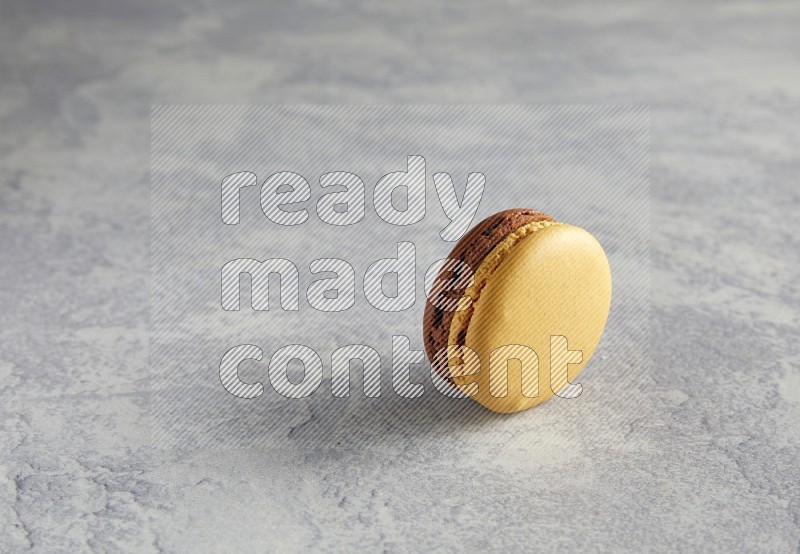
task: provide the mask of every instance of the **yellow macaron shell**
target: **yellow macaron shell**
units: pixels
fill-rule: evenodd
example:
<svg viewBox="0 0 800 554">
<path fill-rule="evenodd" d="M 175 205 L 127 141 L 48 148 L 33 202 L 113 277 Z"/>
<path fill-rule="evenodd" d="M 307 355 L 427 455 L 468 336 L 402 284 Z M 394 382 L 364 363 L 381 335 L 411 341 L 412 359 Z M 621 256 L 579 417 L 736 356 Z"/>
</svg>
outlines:
<svg viewBox="0 0 800 554">
<path fill-rule="evenodd" d="M 451 325 L 449 344 L 454 344 L 464 325 L 468 328 L 464 344 L 476 352 L 480 361 L 480 373 L 470 376 L 458 376 L 452 358 L 450 365 L 457 385 L 466 392 L 470 382 L 479 386 L 473 398 L 492 411 L 506 413 L 516 412 L 530 408 L 546 400 L 567 386 L 566 377 L 571 383 L 590 359 L 601 337 L 609 312 L 611 297 L 611 277 L 609 265 L 602 247 L 590 233 L 578 227 L 557 223 L 545 225 L 539 223 L 528 226 L 499 244 L 476 270 L 474 282 L 478 288 L 468 292 L 475 301 L 469 312 L 458 312 Z M 551 341 L 561 358 L 551 387 Z M 538 391 L 535 390 L 537 363 L 538 367 Z M 564 363 L 564 359 L 581 363 Z"/>
</svg>

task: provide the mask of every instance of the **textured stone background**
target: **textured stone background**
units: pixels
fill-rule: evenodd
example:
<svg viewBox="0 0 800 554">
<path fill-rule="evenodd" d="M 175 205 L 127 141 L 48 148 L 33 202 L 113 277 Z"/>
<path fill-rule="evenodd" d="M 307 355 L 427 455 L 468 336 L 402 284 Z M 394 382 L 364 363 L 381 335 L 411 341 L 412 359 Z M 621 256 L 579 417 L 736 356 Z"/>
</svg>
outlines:
<svg viewBox="0 0 800 554">
<path fill-rule="evenodd" d="M 208 2 L 0 2 L 0 375 L 0 551 L 280 551 L 313 549 L 387 551 L 488 549 L 798 551 L 800 531 L 800 348 L 797 344 L 800 240 L 793 226 L 800 204 L 800 6 L 795 2 L 690 2 L 458 3 L 445 7 L 416 2 L 356 6 L 336 1 L 268 6 L 249 0 L 214 7 Z M 150 105 L 157 103 L 642 103 L 652 105 L 652 367 L 640 416 L 624 427 L 589 417 L 610 410 L 584 401 L 574 419 L 523 437 L 507 433 L 501 420 L 492 426 L 434 425 L 441 414 L 428 406 L 415 421 L 365 427 L 367 434 L 391 425 L 395 432 L 331 449 L 295 448 L 174 454 L 152 449 L 148 437 L 148 208 Z"/>
</svg>

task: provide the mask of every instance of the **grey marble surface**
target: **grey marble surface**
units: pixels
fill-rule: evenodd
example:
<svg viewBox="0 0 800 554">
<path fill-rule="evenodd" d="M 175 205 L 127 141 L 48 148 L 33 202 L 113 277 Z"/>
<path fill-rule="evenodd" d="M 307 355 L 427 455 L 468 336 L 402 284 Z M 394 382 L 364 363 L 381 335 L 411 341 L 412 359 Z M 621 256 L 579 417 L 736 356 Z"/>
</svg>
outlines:
<svg viewBox="0 0 800 554">
<path fill-rule="evenodd" d="M 289 4 L 124 1 L 0 2 L 0 419 L 0 551 L 158 551 L 181 552 L 342 550 L 396 552 L 422 550 L 745 551 L 797 552 L 800 545 L 800 350 L 797 343 L 800 271 L 797 219 L 800 205 L 800 6 L 795 2 L 695 2 L 455 3 L 447 7 L 421 2 L 357 5 L 338 1 Z M 178 454 L 151 447 L 148 362 L 149 118 L 152 103 L 631 103 L 652 105 L 652 369 L 640 387 L 648 395 L 638 406 L 627 397 L 614 407 L 580 404 L 581 416 L 521 437 L 508 432 L 501 421 L 480 427 L 436 424 L 445 414 L 429 407 L 412 421 L 367 425 L 360 440 L 318 450 L 305 442 L 269 450 L 219 450 Z"/>
</svg>

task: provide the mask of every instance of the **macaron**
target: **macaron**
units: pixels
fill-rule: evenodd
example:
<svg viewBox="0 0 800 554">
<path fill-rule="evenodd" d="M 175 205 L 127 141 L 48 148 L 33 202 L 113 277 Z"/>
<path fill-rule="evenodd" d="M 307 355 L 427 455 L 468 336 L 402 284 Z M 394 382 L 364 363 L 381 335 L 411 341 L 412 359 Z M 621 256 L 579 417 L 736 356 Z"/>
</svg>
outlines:
<svg viewBox="0 0 800 554">
<path fill-rule="evenodd" d="M 446 382 L 494 412 L 511 413 L 531 408 L 557 395 L 566 398 L 578 396 L 582 387 L 574 380 L 591 358 L 600 341 L 609 314 L 612 287 L 610 267 L 602 246 L 589 232 L 579 227 L 560 222 L 544 213 L 528 209 L 511 209 L 492 215 L 476 225 L 456 244 L 432 284 L 423 316 L 423 343 L 432 367 Z"/>
</svg>

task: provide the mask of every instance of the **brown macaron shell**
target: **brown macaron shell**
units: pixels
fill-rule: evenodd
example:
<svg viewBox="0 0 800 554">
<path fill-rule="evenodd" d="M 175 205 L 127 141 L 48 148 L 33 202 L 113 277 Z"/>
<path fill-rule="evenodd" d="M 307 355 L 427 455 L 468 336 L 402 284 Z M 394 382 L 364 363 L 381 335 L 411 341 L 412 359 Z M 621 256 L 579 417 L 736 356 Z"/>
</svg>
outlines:
<svg viewBox="0 0 800 554">
<path fill-rule="evenodd" d="M 488 254 L 509 235 L 521 227 L 531 223 L 545 221 L 555 221 L 549 215 L 530 209 L 511 209 L 492 215 L 479 223 L 459 240 L 448 257 L 466 264 L 475 273 Z M 428 358 L 441 378 L 449 382 L 453 383 L 446 359 L 440 359 L 438 364 L 435 358 L 436 353 L 448 346 L 450 328 L 455 312 L 436 307 L 427 298 L 423 319 L 423 341 Z M 463 297 L 467 287 L 442 291 L 447 298 L 456 299 Z M 453 272 L 442 269 L 434 281 L 434 289 L 438 282 L 452 280 Z"/>
</svg>

